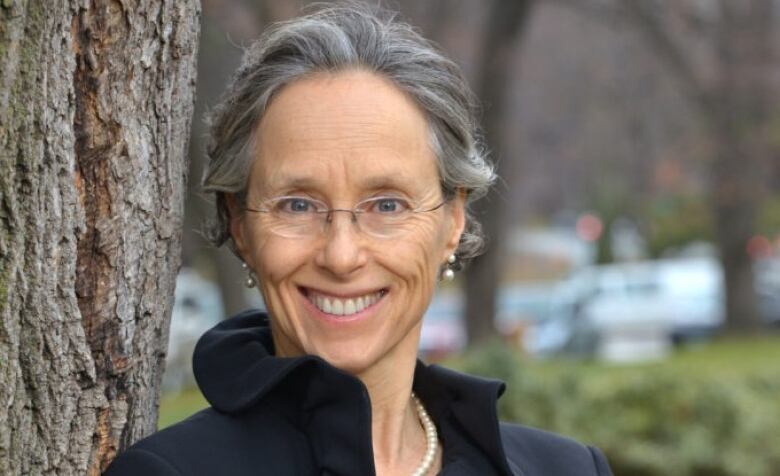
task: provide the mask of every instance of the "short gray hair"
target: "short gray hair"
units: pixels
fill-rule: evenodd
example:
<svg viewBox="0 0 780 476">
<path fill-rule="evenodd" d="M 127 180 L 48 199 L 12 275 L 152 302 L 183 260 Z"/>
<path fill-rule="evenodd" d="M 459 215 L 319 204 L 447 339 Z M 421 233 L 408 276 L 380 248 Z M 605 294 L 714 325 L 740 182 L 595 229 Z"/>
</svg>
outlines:
<svg viewBox="0 0 780 476">
<path fill-rule="evenodd" d="M 273 96 L 292 82 L 319 72 L 334 72 L 355 69 L 374 72 L 389 80 L 412 98 L 425 113 L 430 132 L 430 144 L 437 158 L 442 192 L 446 198 L 452 198 L 460 189 L 466 192 L 466 226 L 456 253 L 459 265 L 479 254 L 485 244 L 480 225 L 469 211 L 469 204 L 484 195 L 495 178 L 494 168 L 487 160 L 477 124 L 477 102 L 458 66 L 408 24 L 397 20 L 396 15 L 380 8 L 354 2 L 326 6 L 321 5 L 307 15 L 273 25 L 245 53 L 243 61 L 221 101 L 211 113 L 209 119 L 210 139 L 208 147 L 209 159 L 202 182 L 202 192 L 216 194 L 216 219 L 206 225 L 206 237 L 218 247 L 230 239 L 228 208 L 225 193 L 235 193 L 241 203 L 245 200 L 249 171 L 254 155 L 254 132 Z"/>
</svg>

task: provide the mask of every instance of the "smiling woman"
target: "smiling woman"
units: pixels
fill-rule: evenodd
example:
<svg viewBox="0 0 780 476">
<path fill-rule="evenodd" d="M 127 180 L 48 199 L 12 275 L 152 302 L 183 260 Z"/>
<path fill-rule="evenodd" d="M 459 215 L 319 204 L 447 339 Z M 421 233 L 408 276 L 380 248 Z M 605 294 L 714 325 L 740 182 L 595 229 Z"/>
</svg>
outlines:
<svg viewBox="0 0 780 476">
<path fill-rule="evenodd" d="M 394 376 L 401 368 L 414 369 L 422 316 L 429 303 L 441 267 L 456 250 L 465 224 L 464 194 L 443 198 L 435 156 L 429 145 L 427 124 L 422 111 L 398 88 L 374 72 L 348 70 L 341 72 L 322 72 L 300 79 L 281 90 L 270 103 L 256 130 L 256 159 L 251 167 L 245 201 L 249 204 L 274 203 L 267 213 L 246 213 L 253 207 L 242 207 L 231 194 L 228 198 L 231 236 L 237 253 L 257 275 L 263 296 L 273 318 L 271 329 L 278 356 L 317 355 L 339 368 L 369 380 L 391 378 L 410 387 L 412 374 Z M 411 213 L 410 203 L 430 213 Z M 337 207 L 350 213 L 336 213 L 330 207 Z"/>
<path fill-rule="evenodd" d="M 416 358 L 423 316 L 439 280 L 450 276 L 480 250 L 479 226 L 468 214 L 468 204 L 484 193 L 494 177 L 477 141 L 473 99 L 458 69 L 412 29 L 383 11 L 348 3 L 277 25 L 254 45 L 213 117 L 210 161 L 203 188 L 216 195 L 217 219 L 211 228 L 214 244 L 228 243 L 249 272 L 248 284 L 259 288 L 269 312 L 249 311 L 226 321 L 204 335 L 195 351 L 194 369 L 199 385 L 212 407 L 135 445 L 118 458 L 107 474 L 424 475 L 610 475 L 601 452 L 560 437 L 497 421 L 495 405 L 503 385 L 420 363 Z"/>
</svg>

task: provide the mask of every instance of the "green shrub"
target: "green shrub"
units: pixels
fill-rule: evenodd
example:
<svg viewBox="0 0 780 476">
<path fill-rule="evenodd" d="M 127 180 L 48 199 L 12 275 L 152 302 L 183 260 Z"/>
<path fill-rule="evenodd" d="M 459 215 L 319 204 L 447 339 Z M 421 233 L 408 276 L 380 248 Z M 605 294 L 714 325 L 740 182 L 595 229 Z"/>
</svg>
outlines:
<svg viewBox="0 0 780 476">
<path fill-rule="evenodd" d="M 508 390 L 499 402 L 499 411 L 503 419 L 562 433 L 603 448 L 617 476 L 780 476 L 780 370 L 776 364 L 749 371 L 743 369 L 720 372 L 710 369 L 698 371 L 689 364 L 678 366 L 673 358 L 667 363 L 643 366 L 619 367 L 577 362 L 538 363 L 525 359 L 502 345 L 494 344 L 466 356 L 453 365 L 467 372 L 498 378 L 507 382 Z"/>
</svg>

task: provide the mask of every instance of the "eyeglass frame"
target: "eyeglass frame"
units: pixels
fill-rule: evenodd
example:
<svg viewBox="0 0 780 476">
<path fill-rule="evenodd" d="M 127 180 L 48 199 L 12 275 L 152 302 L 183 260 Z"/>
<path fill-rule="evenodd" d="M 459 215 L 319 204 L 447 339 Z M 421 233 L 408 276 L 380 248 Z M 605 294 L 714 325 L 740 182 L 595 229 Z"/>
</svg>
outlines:
<svg viewBox="0 0 780 476">
<path fill-rule="evenodd" d="M 377 237 L 381 239 L 389 239 L 393 237 L 384 237 L 374 233 L 367 232 L 360 227 L 358 216 L 366 213 L 366 211 L 358 210 L 359 206 L 364 203 L 386 199 L 398 199 L 407 200 L 400 197 L 386 196 L 371 197 L 357 202 L 352 209 L 340 208 L 330 208 L 324 201 L 312 198 L 290 195 L 284 195 L 265 200 L 266 203 L 275 203 L 285 199 L 293 199 L 297 198 L 324 205 L 326 210 L 315 210 L 316 215 L 325 215 L 325 220 L 322 225 L 332 223 L 334 212 L 349 212 L 352 216 L 352 222 L 358 226 L 358 229 L 371 236 Z M 453 198 L 445 196 L 439 204 L 427 209 L 417 208 L 408 210 L 408 212 L 414 214 L 431 212 L 439 209 Z M 274 213 L 271 209 L 260 209 L 245 206 L 244 210 L 249 212 L 270 214 Z M 276 233 L 279 236 L 287 238 L 294 238 Z M 311 236 L 314 237 L 322 233 L 322 232 Z M 304 238 L 307 236 L 301 236 L 298 238 Z"/>
</svg>

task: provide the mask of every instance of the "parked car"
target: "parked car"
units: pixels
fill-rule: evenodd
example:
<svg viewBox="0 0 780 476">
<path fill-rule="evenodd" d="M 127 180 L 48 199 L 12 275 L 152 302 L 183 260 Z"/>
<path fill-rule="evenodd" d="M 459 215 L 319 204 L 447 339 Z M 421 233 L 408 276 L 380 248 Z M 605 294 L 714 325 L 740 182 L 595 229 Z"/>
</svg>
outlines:
<svg viewBox="0 0 780 476">
<path fill-rule="evenodd" d="M 527 350 L 538 355 L 547 355 L 561 352 L 620 360 L 655 358 L 664 355 L 673 342 L 709 335 L 721 327 L 724 317 L 722 297 L 723 279 L 719 264 L 711 258 L 686 258 L 584 267 L 560 287 L 564 297 L 558 300 L 557 312 L 529 330 L 524 340 Z"/>
<path fill-rule="evenodd" d="M 562 295 L 559 283 L 528 284 L 516 284 L 503 287 L 498 291 L 496 325 L 498 331 L 504 335 L 521 335 L 529 325 L 548 319 L 559 312 L 558 307 L 562 305 Z M 435 358 L 459 351 L 465 347 L 466 341 L 464 314 L 465 304 L 463 294 L 456 289 L 442 289 L 435 294 L 424 317 L 419 348 L 422 356 L 428 358 Z"/>
<path fill-rule="evenodd" d="M 496 325 L 500 333 L 506 335 L 515 333 L 518 328 L 524 328 L 535 323 L 548 319 L 557 313 L 561 300 L 565 300 L 565 291 L 558 282 L 542 282 L 538 283 L 532 283 L 514 284 L 502 286 L 498 293 Z"/>
</svg>

